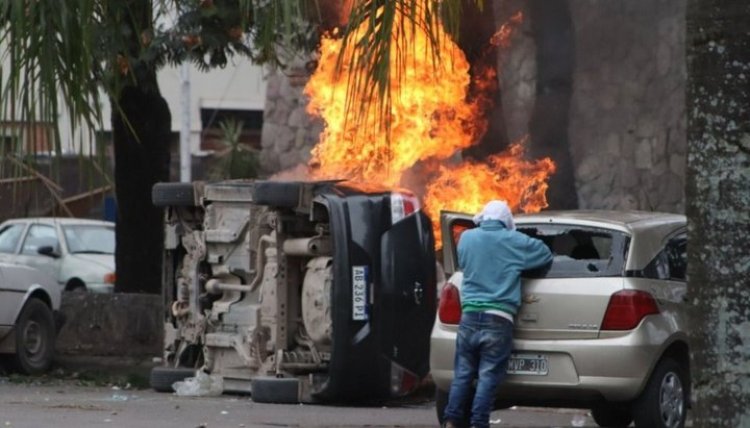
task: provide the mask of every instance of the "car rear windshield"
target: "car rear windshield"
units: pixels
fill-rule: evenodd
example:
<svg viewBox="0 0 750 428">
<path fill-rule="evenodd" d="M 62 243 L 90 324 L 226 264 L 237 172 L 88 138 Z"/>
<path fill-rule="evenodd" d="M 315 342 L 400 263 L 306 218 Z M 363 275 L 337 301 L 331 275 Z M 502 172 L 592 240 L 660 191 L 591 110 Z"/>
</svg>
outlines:
<svg viewBox="0 0 750 428">
<path fill-rule="evenodd" d="M 524 272 L 524 277 L 533 278 L 609 277 L 623 275 L 629 240 L 629 236 L 625 233 L 609 229 L 553 224 L 544 224 L 534 225 L 517 225 L 518 230 L 530 236 L 541 240 L 550 248 L 554 255 L 553 262 L 549 265 L 542 268 Z"/>
</svg>

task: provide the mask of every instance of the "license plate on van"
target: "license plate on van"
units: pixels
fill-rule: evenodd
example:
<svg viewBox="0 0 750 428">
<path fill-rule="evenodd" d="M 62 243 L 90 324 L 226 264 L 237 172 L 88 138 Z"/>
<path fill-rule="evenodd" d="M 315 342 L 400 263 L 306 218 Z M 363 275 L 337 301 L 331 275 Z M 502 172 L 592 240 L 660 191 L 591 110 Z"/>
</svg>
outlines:
<svg viewBox="0 0 750 428">
<path fill-rule="evenodd" d="M 535 354 L 512 354 L 509 359 L 506 374 L 531 375 L 544 376 L 548 374 L 548 361 L 547 356 Z"/>
<path fill-rule="evenodd" d="M 352 319 L 356 321 L 365 321 L 368 319 L 367 308 L 367 294 L 368 266 L 353 266 L 352 271 Z"/>
</svg>

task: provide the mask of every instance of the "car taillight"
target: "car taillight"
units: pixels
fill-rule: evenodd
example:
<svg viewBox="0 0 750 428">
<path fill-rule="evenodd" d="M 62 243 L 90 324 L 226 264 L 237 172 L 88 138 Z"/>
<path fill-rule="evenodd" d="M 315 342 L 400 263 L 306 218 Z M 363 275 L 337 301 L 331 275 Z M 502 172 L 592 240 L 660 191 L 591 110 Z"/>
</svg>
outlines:
<svg viewBox="0 0 750 428">
<path fill-rule="evenodd" d="M 104 283 L 113 284 L 116 282 L 116 276 L 115 272 L 110 272 L 106 274 L 105 274 L 103 278 L 103 281 Z"/>
<path fill-rule="evenodd" d="M 603 330 L 630 330 L 636 327 L 646 315 L 659 314 L 659 309 L 654 298 L 650 293 L 639 290 L 623 290 L 612 295 L 605 313 L 601 328 Z"/>
<path fill-rule="evenodd" d="M 415 195 L 407 191 L 402 190 L 400 191 L 391 193 L 391 216 L 392 224 L 395 224 L 409 216 L 418 212 L 421 208 L 419 200 Z"/>
<path fill-rule="evenodd" d="M 391 392 L 392 396 L 404 396 L 414 391 L 419 386 L 419 377 L 414 373 L 397 364 L 392 362 L 391 365 Z"/>
<path fill-rule="evenodd" d="M 445 324 L 459 324 L 461 317 L 461 308 L 460 293 L 458 289 L 454 284 L 447 282 L 441 291 L 439 303 L 438 315 L 441 322 Z"/>
</svg>

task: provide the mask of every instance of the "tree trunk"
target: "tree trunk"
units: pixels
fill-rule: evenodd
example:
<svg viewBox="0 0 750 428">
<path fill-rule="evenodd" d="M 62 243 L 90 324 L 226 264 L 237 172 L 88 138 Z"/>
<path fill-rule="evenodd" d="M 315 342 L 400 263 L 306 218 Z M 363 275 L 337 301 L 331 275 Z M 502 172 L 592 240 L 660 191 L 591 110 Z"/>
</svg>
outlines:
<svg viewBox="0 0 750 428">
<path fill-rule="evenodd" d="M 117 272 L 116 291 L 134 293 L 159 293 L 161 289 L 161 265 L 163 241 L 163 210 L 154 206 L 151 201 L 151 189 L 156 182 L 169 180 L 169 150 L 171 118 L 167 103 L 158 92 L 147 91 L 140 87 L 129 86 L 123 89 L 119 101 L 120 113 L 114 108 L 112 117 L 115 154 L 115 181 L 118 210 L 116 230 L 116 268 Z"/>
<path fill-rule="evenodd" d="M 119 18 L 129 43 L 129 62 L 124 63 L 121 57 L 114 61 L 123 75 L 120 79 L 123 85 L 112 104 L 112 122 L 115 163 L 115 181 L 118 215 L 116 226 L 116 252 L 115 256 L 117 277 L 115 288 L 116 292 L 141 293 L 161 293 L 161 267 L 163 243 L 163 210 L 152 205 L 151 198 L 152 187 L 156 182 L 169 180 L 171 117 L 168 105 L 159 92 L 155 67 L 138 60 L 141 48 L 141 29 L 151 28 L 152 3 L 148 0 L 131 0 L 116 4 L 115 12 Z M 123 64 L 128 65 L 127 69 L 122 68 Z"/>
<path fill-rule="evenodd" d="M 497 30 L 493 2 L 485 2 L 483 10 L 479 9 L 474 1 L 464 0 L 462 4 L 462 10 L 458 44 L 460 48 L 464 53 L 470 65 L 470 73 L 473 77 L 478 74 L 482 75 L 486 69 L 497 71 L 498 50 L 490 45 L 490 39 Z M 503 151 L 509 145 L 503 110 L 501 90 L 498 83 L 487 93 L 481 95 L 487 97 L 489 110 L 487 114 L 488 126 L 486 131 L 477 144 L 462 151 L 463 156 L 481 161 L 493 154 Z"/>
<path fill-rule="evenodd" d="M 748 359 L 750 352 L 750 180 L 750 131 L 748 117 L 750 106 L 750 5 L 747 1 L 690 0 L 687 13 L 687 39 L 688 77 L 687 81 L 688 145 L 687 184 L 686 191 L 688 224 L 688 303 L 690 307 L 694 427 L 731 427 L 750 426 L 750 381 Z"/>
<path fill-rule="evenodd" d="M 578 207 L 578 203 L 573 164 L 569 148 L 568 132 L 570 103 L 573 89 L 573 76 L 575 51 L 572 22 L 568 1 L 531 0 L 528 5 L 533 38 L 536 46 L 537 79 L 536 84 L 536 98 L 529 125 L 530 135 L 529 156 L 533 158 L 551 157 L 557 165 L 557 171 L 550 177 L 547 196 L 550 209 L 574 209 Z"/>
</svg>

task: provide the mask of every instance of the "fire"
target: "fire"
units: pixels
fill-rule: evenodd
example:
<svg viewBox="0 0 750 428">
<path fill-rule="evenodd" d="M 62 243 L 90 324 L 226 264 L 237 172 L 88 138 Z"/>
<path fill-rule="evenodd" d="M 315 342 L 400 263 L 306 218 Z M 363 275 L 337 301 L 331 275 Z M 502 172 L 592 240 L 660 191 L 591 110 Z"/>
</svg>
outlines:
<svg viewBox="0 0 750 428">
<path fill-rule="evenodd" d="M 342 40 L 327 36 L 322 40 L 318 67 L 304 89 L 310 100 L 307 111 L 323 118 L 326 124 L 319 143 L 313 150 L 310 165 L 313 178 L 344 178 L 365 182 L 376 182 L 390 186 L 412 187 L 415 176 L 421 187 L 425 210 L 435 224 L 435 232 L 439 234 L 439 215 L 441 209 L 474 213 L 490 199 L 506 199 L 514 210 L 537 211 L 547 207 L 545 195 L 549 175 L 554 172 L 554 163 L 549 159 L 534 161 L 525 160 L 523 145 L 518 144 L 481 162 L 460 161 L 461 151 L 476 143 L 487 128 L 484 112 L 490 105 L 485 95 L 497 82 L 496 72 L 490 69 L 476 72 L 474 83 L 470 78 L 468 62 L 459 48 L 440 27 L 437 31 L 439 53 L 435 51 L 429 37 L 419 25 L 413 28 L 393 30 L 391 58 L 399 58 L 401 62 L 392 59 L 390 66 L 392 96 L 384 114 L 377 110 L 384 104 L 378 101 L 378 93 L 353 93 L 350 89 L 351 80 L 362 78 L 363 70 L 349 68 L 352 52 L 343 52 L 343 69 L 337 69 L 340 52 L 344 49 Z M 512 33 L 522 21 L 520 12 L 502 26 L 490 42 L 493 46 L 507 47 Z M 364 106 L 361 117 L 354 120 L 346 108 Z M 357 40 L 364 29 L 360 28 L 352 40 Z M 394 22 L 410 22 L 397 16 Z M 470 86 L 477 93 L 470 94 Z M 435 241 L 440 245 L 439 235 Z"/>
<path fill-rule="evenodd" d="M 392 57 L 397 58 L 397 49 L 411 54 L 404 57 L 404 65 L 392 60 L 390 67 L 391 89 L 394 98 L 387 116 L 390 128 L 390 139 L 381 121 L 384 117 L 376 111 L 379 104 L 375 98 L 359 92 L 351 103 L 347 105 L 350 79 L 357 70 L 344 69 L 344 73 L 337 73 L 336 66 L 342 46 L 342 40 L 328 37 L 322 40 L 318 67 L 305 87 L 305 92 L 310 98 L 307 111 L 324 118 L 326 125 L 319 144 L 314 148 L 312 162 L 317 178 L 354 178 L 364 181 L 375 181 L 391 185 L 398 184 L 404 171 L 419 161 L 430 158 L 446 159 L 458 150 L 469 147 L 484 131 L 486 125 L 479 103 L 467 101 L 466 97 L 470 83 L 469 65 L 461 51 L 442 29 L 438 31 L 440 63 L 434 63 L 435 53 L 427 34 L 418 27 L 400 30 L 406 34 L 415 36 L 404 45 L 404 37 L 393 34 Z M 370 107 L 363 120 L 355 120 L 345 112 L 349 105 Z M 344 65 L 350 60 L 345 56 Z"/>
<path fill-rule="evenodd" d="M 537 212 L 548 206 L 546 198 L 546 191 L 548 187 L 547 179 L 555 170 L 555 165 L 549 157 L 534 161 L 524 159 L 524 143 L 516 143 L 502 153 L 491 156 L 484 162 L 480 163 L 469 161 L 453 166 L 440 166 L 438 176 L 428 184 L 426 193 L 424 197 L 425 211 L 431 219 L 438 219 L 441 211 L 476 213 L 491 199 L 506 200 L 513 212 Z M 436 241 L 440 245 L 440 229 L 435 227 Z"/>
</svg>

